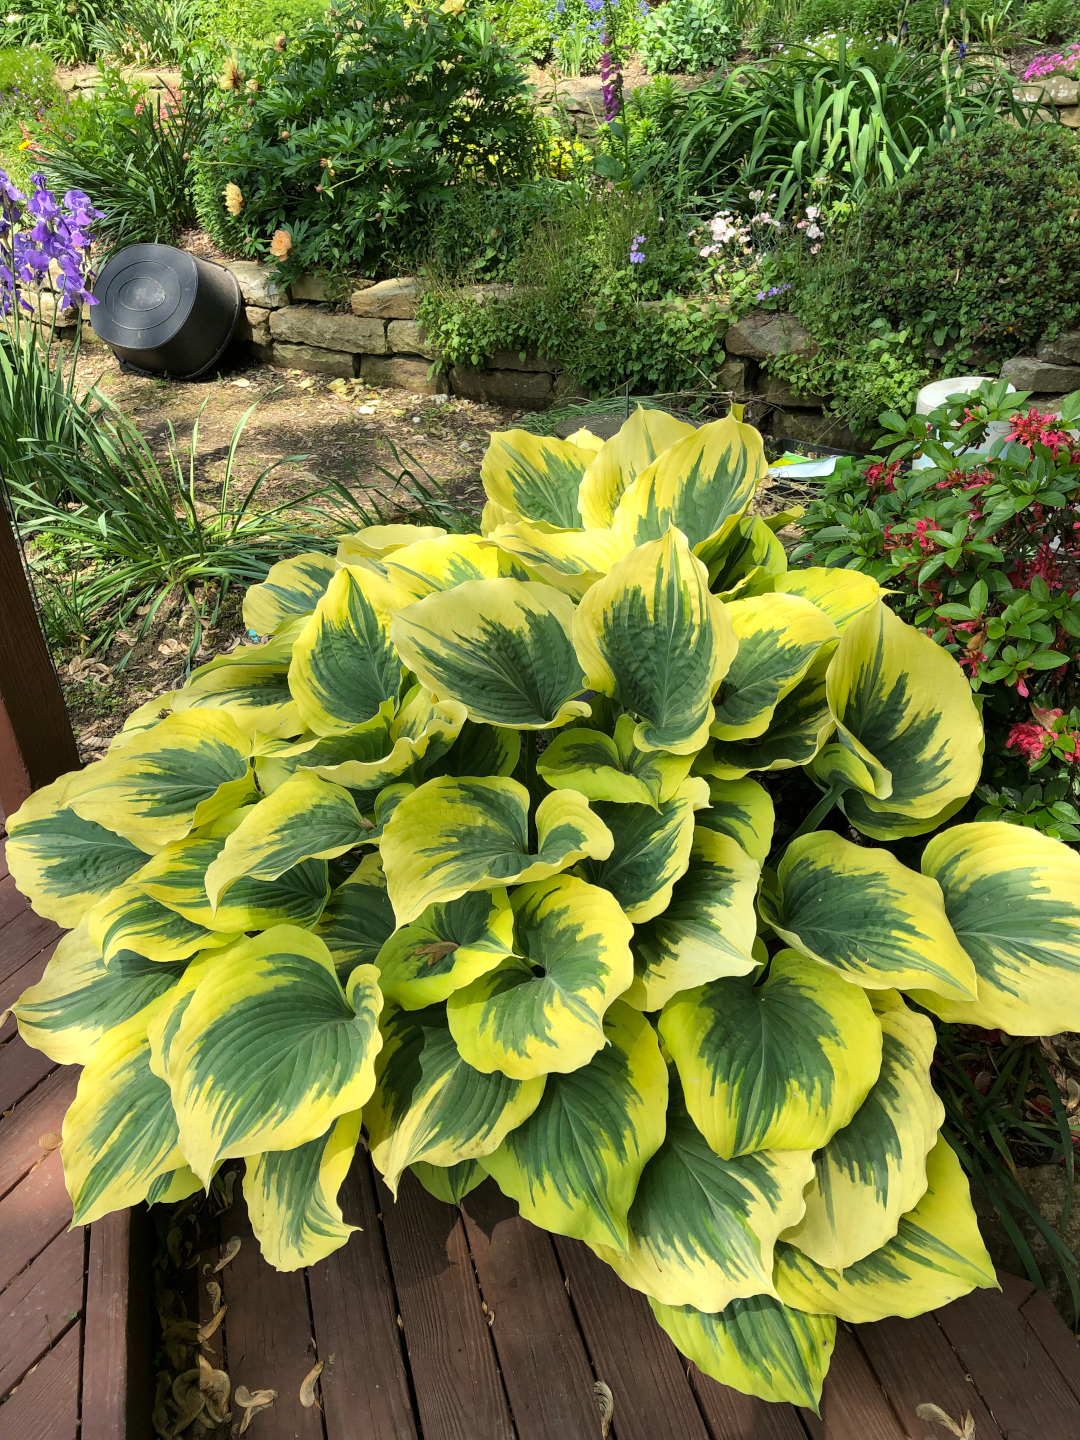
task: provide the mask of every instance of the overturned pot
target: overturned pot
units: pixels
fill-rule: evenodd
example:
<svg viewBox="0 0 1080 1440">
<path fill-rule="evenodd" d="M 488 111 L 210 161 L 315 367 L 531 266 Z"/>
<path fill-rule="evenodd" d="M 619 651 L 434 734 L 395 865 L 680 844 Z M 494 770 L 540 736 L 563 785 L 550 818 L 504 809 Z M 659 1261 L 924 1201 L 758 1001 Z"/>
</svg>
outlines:
<svg viewBox="0 0 1080 1440">
<path fill-rule="evenodd" d="M 95 304 L 90 311 L 94 333 L 111 348 L 121 362 L 144 373 L 191 380 L 211 369 L 222 355 L 233 334 L 243 301 L 237 279 L 224 267 L 163 244 L 137 244 L 124 248 L 110 259 L 99 274 L 94 287 Z"/>
</svg>

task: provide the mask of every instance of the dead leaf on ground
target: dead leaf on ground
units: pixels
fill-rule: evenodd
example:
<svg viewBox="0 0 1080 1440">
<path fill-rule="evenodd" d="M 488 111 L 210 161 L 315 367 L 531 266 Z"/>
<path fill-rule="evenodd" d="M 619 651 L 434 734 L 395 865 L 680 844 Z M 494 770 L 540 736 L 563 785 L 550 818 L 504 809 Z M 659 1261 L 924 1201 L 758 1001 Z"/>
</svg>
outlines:
<svg viewBox="0 0 1080 1440">
<path fill-rule="evenodd" d="M 311 1369 L 302 1382 L 300 1389 L 300 1402 L 303 1407 L 310 1408 L 316 1404 L 315 1387 L 324 1367 L 323 1362 L 320 1361 Z"/>
<path fill-rule="evenodd" d="M 232 1417 L 228 1407 L 231 1384 L 229 1376 L 224 1370 L 216 1369 L 200 1354 L 199 1359 L 199 1390 L 204 1395 L 206 1412 L 216 1425 L 225 1423 Z"/>
<path fill-rule="evenodd" d="M 960 1440 L 971 1440 L 975 1433 L 975 1422 L 970 1411 L 965 1414 L 963 1421 L 959 1424 L 937 1405 L 930 1403 L 923 1403 L 916 1406 L 916 1414 L 919 1419 L 932 1422 L 943 1427 Z"/>
<path fill-rule="evenodd" d="M 206 1285 L 206 1289 L 210 1298 L 212 1315 L 216 1315 L 220 1309 L 222 1292 L 220 1284 L 214 1281 L 209 1281 Z"/>
<path fill-rule="evenodd" d="M 109 667 L 100 661 L 94 661 L 84 656 L 76 656 L 65 666 L 65 673 L 70 680 L 77 682 L 93 679 L 98 681 L 111 680 L 113 673 Z"/>
<path fill-rule="evenodd" d="M 55 1132 L 45 1132 L 39 1138 L 39 1144 L 42 1150 L 48 1153 L 58 1148 L 62 1145 L 62 1135 Z"/>
<path fill-rule="evenodd" d="M 601 1381 L 595 1381 L 593 1389 L 600 1415 L 602 1437 L 606 1438 L 609 1434 L 614 1411 L 614 1401 L 611 1389 L 607 1384 Z"/>
<path fill-rule="evenodd" d="M 161 642 L 157 647 L 157 653 L 166 657 L 172 657 L 187 652 L 188 647 L 185 643 L 178 639 L 170 637 Z"/>
<path fill-rule="evenodd" d="M 245 1386 L 239 1385 L 234 1392 L 234 1402 L 244 1410 L 244 1417 L 239 1429 L 240 1434 L 245 1433 L 255 1415 L 260 1411 L 269 1407 L 277 1400 L 278 1392 L 272 1389 L 262 1389 L 250 1393 Z"/>
<path fill-rule="evenodd" d="M 222 1306 L 219 1299 L 219 1308 L 215 1307 L 213 1313 L 212 1318 L 198 1328 L 197 1337 L 200 1343 L 205 1342 L 215 1333 L 224 1319 L 228 1308 L 227 1304 Z M 220 1298 L 220 1287 L 217 1292 Z"/>
<path fill-rule="evenodd" d="M 239 1252 L 241 1247 L 241 1238 L 233 1235 L 227 1242 L 221 1254 L 221 1257 L 210 1273 L 217 1273 L 224 1269 L 236 1256 Z"/>
</svg>

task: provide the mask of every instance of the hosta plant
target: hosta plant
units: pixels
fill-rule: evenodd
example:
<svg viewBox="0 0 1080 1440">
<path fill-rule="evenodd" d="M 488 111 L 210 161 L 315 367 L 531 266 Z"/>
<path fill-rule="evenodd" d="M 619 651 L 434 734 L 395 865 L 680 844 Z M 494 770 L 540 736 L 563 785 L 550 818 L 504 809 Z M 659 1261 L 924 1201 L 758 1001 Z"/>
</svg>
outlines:
<svg viewBox="0 0 1080 1440">
<path fill-rule="evenodd" d="M 57 1060 L 85 1066 L 61 1147 L 77 1223 L 137 1202 L 176 1199 L 207 1186 L 223 1161 L 243 1157 L 245 1200 L 265 1257 L 284 1270 L 315 1262 L 349 1239 L 335 1196 L 361 1135 L 392 1193 L 407 1170 L 452 1203 L 489 1175 L 531 1222 L 585 1242 L 650 1303 L 681 1351 L 718 1380 L 767 1399 L 817 1406 L 839 1319 L 916 1315 L 995 1279 L 931 1081 L 936 1016 L 1029 1034 L 1080 1027 L 1080 857 L 1049 837 L 997 823 L 951 824 L 978 780 L 983 731 L 969 685 L 953 658 L 890 611 L 875 579 L 846 569 L 787 570 L 775 526 L 749 511 L 765 466 L 759 435 L 733 417 L 696 429 L 658 411 L 638 411 L 611 441 L 495 433 L 482 468 L 488 499 L 480 536 L 385 524 L 344 539 L 336 558 L 313 554 L 280 563 L 246 595 L 245 620 L 262 641 L 221 656 L 133 715 L 105 758 L 35 794 L 9 822 L 8 866 L 39 912 L 70 928 L 43 977 L 14 1007 L 24 1037 Z M 801 766 L 822 799 L 781 820 L 785 846 L 773 846 L 774 796 Z"/>
</svg>

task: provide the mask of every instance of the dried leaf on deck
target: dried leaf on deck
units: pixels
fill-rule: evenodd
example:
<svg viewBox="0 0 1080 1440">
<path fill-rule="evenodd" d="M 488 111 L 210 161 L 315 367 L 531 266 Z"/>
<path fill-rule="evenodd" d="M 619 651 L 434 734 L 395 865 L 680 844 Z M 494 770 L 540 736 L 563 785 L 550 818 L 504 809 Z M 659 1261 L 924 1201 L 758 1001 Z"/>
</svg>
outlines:
<svg viewBox="0 0 1080 1440">
<path fill-rule="evenodd" d="M 211 1313 L 216 1316 L 221 1306 L 221 1298 L 222 1292 L 220 1284 L 214 1281 L 209 1281 L 206 1285 L 206 1289 L 210 1299 L 211 1307 Z"/>
<path fill-rule="evenodd" d="M 221 1305 L 215 1307 L 212 1318 L 198 1328 L 197 1335 L 199 1342 L 205 1342 L 214 1334 L 221 1324 L 227 1311 L 228 1305 Z M 220 1298 L 220 1287 L 218 1287 L 218 1295 Z"/>
<path fill-rule="evenodd" d="M 244 1410 L 244 1417 L 239 1430 L 240 1435 L 246 1432 L 255 1414 L 271 1405 L 277 1400 L 278 1391 L 271 1389 L 259 1389 L 253 1393 L 248 1391 L 245 1386 L 239 1385 L 234 1392 L 234 1402 Z"/>
<path fill-rule="evenodd" d="M 609 1386 L 601 1381 L 596 1381 L 592 1387 L 600 1415 L 602 1437 L 607 1437 L 610 1432 L 614 1409 L 614 1401 L 612 1392 Z"/>
<path fill-rule="evenodd" d="M 916 1414 L 919 1419 L 935 1423 L 945 1428 L 960 1440 L 972 1440 L 975 1434 L 975 1422 L 970 1411 L 965 1414 L 963 1421 L 959 1424 L 937 1405 L 930 1403 L 924 1403 L 916 1406 Z"/>
<path fill-rule="evenodd" d="M 241 1247 L 241 1238 L 233 1235 L 227 1242 L 219 1260 L 210 1273 L 218 1273 L 228 1265 L 236 1257 Z"/>
<path fill-rule="evenodd" d="M 300 1389 L 300 1404 L 306 1408 L 310 1408 L 316 1404 L 315 1387 L 324 1367 L 324 1363 L 320 1361 L 311 1369 L 302 1382 Z"/>
<path fill-rule="evenodd" d="M 206 1411 L 215 1424 L 225 1423 L 231 1417 L 228 1408 L 231 1383 L 229 1376 L 224 1370 L 215 1369 L 201 1354 L 199 1358 L 199 1388 L 206 1400 Z"/>
<path fill-rule="evenodd" d="M 62 1143 L 62 1135 L 55 1132 L 45 1132 L 39 1138 L 39 1144 L 42 1150 L 48 1153 L 60 1147 Z"/>
</svg>

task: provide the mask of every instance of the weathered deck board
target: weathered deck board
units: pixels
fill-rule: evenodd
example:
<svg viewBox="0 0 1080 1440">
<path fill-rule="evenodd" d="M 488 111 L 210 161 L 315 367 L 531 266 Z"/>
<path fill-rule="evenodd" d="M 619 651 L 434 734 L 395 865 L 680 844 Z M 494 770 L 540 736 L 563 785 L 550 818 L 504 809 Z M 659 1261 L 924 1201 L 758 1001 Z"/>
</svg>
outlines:
<svg viewBox="0 0 1080 1440">
<path fill-rule="evenodd" d="M 468 1239 L 481 1289 L 492 1320 L 491 1328 L 519 1440 L 542 1440 L 557 1435 L 566 1440 L 596 1440 L 600 1433 L 599 1411 L 593 1388 L 595 1379 L 581 1332 L 577 1327 L 549 1234 L 530 1226 L 490 1180 L 469 1195 L 462 1206 Z"/>
<path fill-rule="evenodd" d="M 78 1318 L 82 1311 L 85 1263 L 84 1233 L 80 1229 L 59 1234 L 41 1254 L 0 1296 L 0 1330 L 4 1334 L 0 1353 L 0 1396 L 10 1391 Z"/>
<path fill-rule="evenodd" d="M 80 1326 L 72 1327 L 0 1407 L 0 1440 L 76 1440 L 78 1428 L 78 1394 L 80 1359 Z"/>
<path fill-rule="evenodd" d="M 417 1408 L 425 1440 L 513 1440 L 515 1434 L 475 1276 L 461 1215 L 429 1195 L 410 1173 L 403 1176 L 396 1205 L 381 1182 L 377 1182 L 377 1194 L 413 1380 Z"/>
<path fill-rule="evenodd" d="M 40 1142 L 43 1135 L 59 1135 L 62 1129 L 63 1119 L 77 1086 L 77 1074 L 69 1067 L 53 1072 L 18 1105 L 10 1116 L 0 1120 L 0 1195 L 4 1195 L 20 1182 L 45 1155 Z"/>
</svg>

